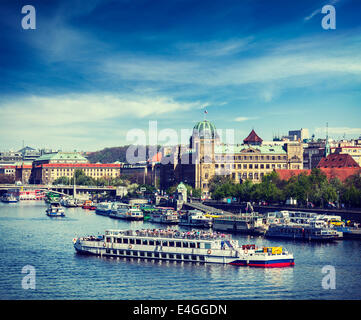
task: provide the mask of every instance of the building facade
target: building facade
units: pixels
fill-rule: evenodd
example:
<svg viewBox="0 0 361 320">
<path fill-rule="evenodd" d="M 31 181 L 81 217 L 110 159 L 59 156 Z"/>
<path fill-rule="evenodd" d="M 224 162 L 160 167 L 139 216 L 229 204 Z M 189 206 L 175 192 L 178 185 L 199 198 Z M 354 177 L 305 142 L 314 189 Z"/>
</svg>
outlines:
<svg viewBox="0 0 361 320">
<path fill-rule="evenodd" d="M 282 145 L 263 145 L 263 140 L 258 136 L 254 130 L 244 139 L 242 144 L 225 144 L 221 142 L 215 126 L 210 122 L 206 120 L 197 123 L 194 127 L 189 146 L 178 146 L 170 156 L 167 164 L 163 163 L 161 170 L 161 186 L 163 190 L 177 183 L 183 182 L 190 185 L 195 188 L 200 188 L 205 195 L 209 195 L 209 185 L 213 177 L 218 175 L 231 177 L 234 182 L 239 183 L 245 180 L 251 180 L 254 182 L 260 182 L 263 176 L 277 169 L 303 169 L 303 145 L 299 142 L 287 142 Z"/>
</svg>

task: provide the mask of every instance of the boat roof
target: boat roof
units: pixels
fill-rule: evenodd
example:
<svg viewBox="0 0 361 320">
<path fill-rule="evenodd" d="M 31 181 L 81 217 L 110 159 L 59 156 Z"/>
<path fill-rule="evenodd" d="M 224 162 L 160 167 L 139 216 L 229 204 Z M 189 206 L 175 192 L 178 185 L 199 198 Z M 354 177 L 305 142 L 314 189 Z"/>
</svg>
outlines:
<svg viewBox="0 0 361 320">
<path fill-rule="evenodd" d="M 130 230 L 115 230 L 109 229 L 104 233 L 108 234 L 130 236 L 142 237 L 161 238 L 170 238 L 186 240 L 231 240 L 231 235 L 218 232 L 211 232 L 194 230 L 190 231 L 183 231 L 168 229 L 152 229 Z"/>
</svg>

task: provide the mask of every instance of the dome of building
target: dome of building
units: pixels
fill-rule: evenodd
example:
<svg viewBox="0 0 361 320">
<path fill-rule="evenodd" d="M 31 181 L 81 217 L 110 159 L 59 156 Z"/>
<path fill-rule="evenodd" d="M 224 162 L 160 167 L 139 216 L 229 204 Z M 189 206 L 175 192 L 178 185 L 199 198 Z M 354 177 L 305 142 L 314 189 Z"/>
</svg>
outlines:
<svg viewBox="0 0 361 320">
<path fill-rule="evenodd" d="M 211 122 L 207 120 L 204 120 L 199 122 L 194 126 L 193 130 L 193 134 L 197 134 L 200 138 L 216 138 L 217 136 L 216 127 Z"/>
</svg>

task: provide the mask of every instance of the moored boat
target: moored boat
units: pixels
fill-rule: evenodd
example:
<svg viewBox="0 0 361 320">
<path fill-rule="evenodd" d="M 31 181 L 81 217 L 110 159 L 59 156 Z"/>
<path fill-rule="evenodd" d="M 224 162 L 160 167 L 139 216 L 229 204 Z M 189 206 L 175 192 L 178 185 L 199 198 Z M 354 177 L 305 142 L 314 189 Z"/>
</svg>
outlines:
<svg viewBox="0 0 361 320">
<path fill-rule="evenodd" d="M 85 209 L 92 210 L 96 210 L 96 206 L 94 204 L 91 200 L 87 200 L 83 203 L 82 208 Z"/>
<path fill-rule="evenodd" d="M 179 225 L 185 226 L 189 226 L 201 228 L 211 228 L 213 223 L 213 218 L 208 215 L 207 217 L 202 211 L 196 210 L 189 210 L 187 213 L 180 215 L 179 220 Z"/>
<path fill-rule="evenodd" d="M 294 224 L 294 223 L 275 225 L 270 225 L 265 235 L 266 237 L 273 238 L 279 238 L 300 240 L 311 241 L 330 241 L 342 239 L 343 233 L 332 228 L 328 228 L 323 221 L 314 220 L 316 221 L 311 221 L 307 224 Z"/>
<path fill-rule="evenodd" d="M 2 199 L 2 202 L 9 203 L 15 203 L 19 201 L 18 198 L 17 199 L 14 195 L 10 194 L 5 195 Z"/>
<path fill-rule="evenodd" d="M 63 200 L 63 204 L 61 204 L 65 207 L 76 207 L 78 206 L 75 199 L 73 198 L 67 198 Z"/>
<path fill-rule="evenodd" d="M 103 202 L 96 205 L 96 211 L 95 209 L 96 214 L 100 215 L 109 216 L 112 210 L 113 203 L 109 202 Z"/>
<path fill-rule="evenodd" d="M 106 230 L 103 237 L 82 237 L 73 239 L 74 248 L 78 253 L 112 257 L 151 259 L 170 261 L 193 262 L 228 264 L 243 266 L 266 267 L 279 267 L 294 266 L 294 255 L 281 247 L 272 248 L 266 247 L 262 248 L 258 248 L 254 245 L 247 245 L 239 246 L 237 241 L 232 240 L 231 236 L 219 233 L 194 231 L 186 232 L 181 232 L 173 230 L 142 229 L 144 230 Z"/>
<path fill-rule="evenodd" d="M 248 214 L 244 213 L 239 215 L 227 215 L 220 217 L 214 218 L 213 223 L 213 229 L 226 232 L 240 233 L 258 235 L 263 235 L 266 231 L 268 227 L 263 216 L 253 213 Z"/>
<path fill-rule="evenodd" d="M 144 217 L 142 210 L 140 210 L 138 206 L 134 206 L 124 203 L 115 203 L 111 212 L 109 215 L 109 217 L 117 219 L 134 220 L 142 220 Z"/>
<path fill-rule="evenodd" d="M 149 218 L 148 221 L 150 222 L 166 224 L 178 224 L 179 222 L 178 214 L 173 209 L 165 208 L 160 208 L 156 211 L 154 211 L 149 214 Z"/>
</svg>

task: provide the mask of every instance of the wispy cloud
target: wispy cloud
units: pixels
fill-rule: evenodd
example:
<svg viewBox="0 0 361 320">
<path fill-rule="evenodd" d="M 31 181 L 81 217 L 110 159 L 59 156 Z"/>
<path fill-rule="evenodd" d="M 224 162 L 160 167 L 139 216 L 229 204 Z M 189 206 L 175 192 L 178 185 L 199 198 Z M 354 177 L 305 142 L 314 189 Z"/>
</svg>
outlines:
<svg viewBox="0 0 361 320">
<path fill-rule="evenodd" d="M 360 135 L 361 137 L 361 128 L 340 127 L 328 127 L 328 132 L 329 134 L 344 135 L 342 134 L 351 135 Z M 315 133 L 326 135 L 326 128 L 322 127 L 317 127 L 319 128 L 315 128 Z"/>
<path fill-rule="evenodd" d="M 230 39 L 222 41 L 218 40 L 204 42 L 184 43 L 180 43 L 176 44 L 176 48 L 183 54 L 200 56 L 205 57 L 221 57 L 235 54 L 244 51 L 249 50 L 252 44 L 253 37 L 245 37 L 247 38 L 235 39 Z"/>
<path fill-rule="evenodd" d="M 307 21 L 311 19 L 316 15 L 320 13 L 321 13 L 322 8 L 317 8 L 319 9 L 314 10 L 311 14 L 305 17 L 304 20 Z M 341 1 L 339 0 L 329 0 L 323 5 L 334 5 Z"/>
<path fill-rule="evenodd" d="M 234 121 L 239 122 L 243 122 L 251 120 L 255 120 L 259 118 L 256 117 L 238 117 L 234 119 Z"/>
</svg>

